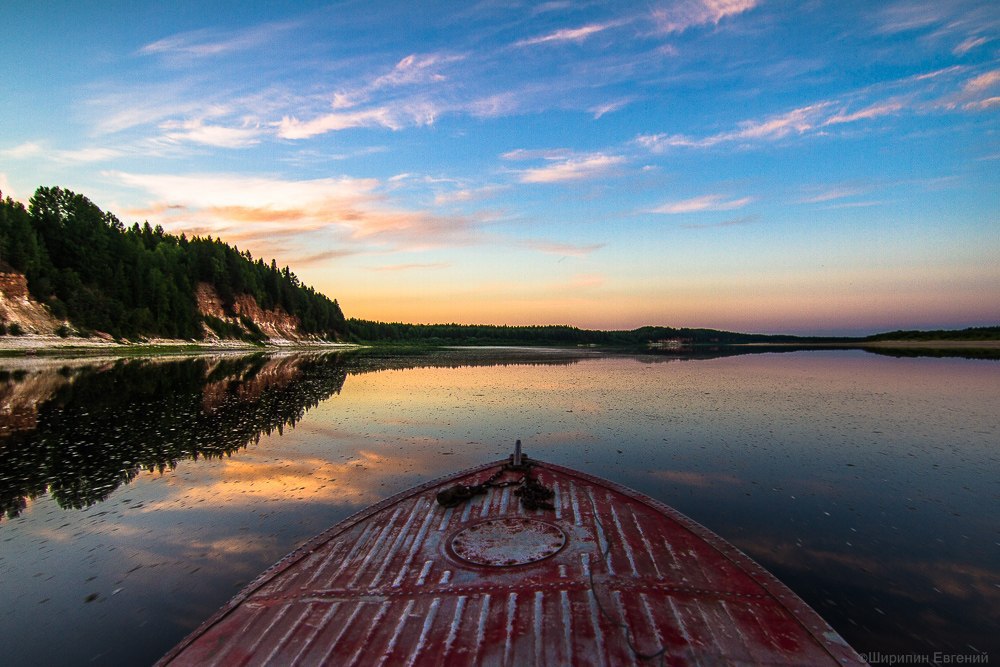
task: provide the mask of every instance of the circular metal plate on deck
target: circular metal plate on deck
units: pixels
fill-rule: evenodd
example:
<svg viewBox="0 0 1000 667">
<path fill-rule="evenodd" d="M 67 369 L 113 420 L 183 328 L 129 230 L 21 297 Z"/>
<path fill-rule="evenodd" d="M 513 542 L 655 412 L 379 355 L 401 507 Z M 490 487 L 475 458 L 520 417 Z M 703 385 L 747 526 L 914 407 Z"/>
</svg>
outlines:
<svg viewBox="0 0 1000 667">
<path fill-rule="evenodd" d="M 559 527 L 545 522 L 519 517 L 510 517 L 483 521 L 458 531 L 450 540 L 450 547 L 457 557 L 472 564 L 490 566 L 512 566 L 532 563 L 552 556 L 566 544 L 567 536 Z"/>
</svg>

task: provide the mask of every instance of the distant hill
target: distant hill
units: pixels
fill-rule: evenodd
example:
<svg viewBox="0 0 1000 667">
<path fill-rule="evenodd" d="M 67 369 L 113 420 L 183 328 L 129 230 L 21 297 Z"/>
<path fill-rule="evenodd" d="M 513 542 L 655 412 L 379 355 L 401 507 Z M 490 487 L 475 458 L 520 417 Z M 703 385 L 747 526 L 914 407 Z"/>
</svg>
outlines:
<svg viewBox="0 0 1000 667">
<path fill-rule="evenodd" d="M 0 317 L 35 317 L 31 322 L 43 327 L 44 314 L 28 308 L 33 301 L 45 305 L 55 322 L 62 322 L 59 334 L 104 332 L 115 338 L 163 337 L 176 339 L 237 338 L 260 341 L 275 337 L 338 340 L 347 335 L 347 324 L 337 302 L 301 283 L 287 267 L 280 270 L 272 259 L 270 265 L 217 239 L 168 235 L 160 226 L 133 224 L 130 228 L 83 196 L 64 189 L 40 187 L 26 207 L 8 197 L 0 201 L 0 275 L 0 289 L 8 285 L 6 309 L 0 307 Z M 4 333 L 20 333 L 20 321 L 2 322 Z M 25 279 L 28 294 L 21 295 Z"/>
</svg>

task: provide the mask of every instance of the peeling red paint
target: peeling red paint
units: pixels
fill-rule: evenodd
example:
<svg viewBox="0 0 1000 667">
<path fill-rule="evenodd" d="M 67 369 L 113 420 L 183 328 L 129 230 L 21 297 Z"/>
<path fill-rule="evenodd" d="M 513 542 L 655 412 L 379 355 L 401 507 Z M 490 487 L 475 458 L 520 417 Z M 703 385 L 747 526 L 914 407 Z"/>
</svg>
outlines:
<svg viewBox="0 0 1000 667">
<path fill-rule="evenodd" d="M 861 665 L 866 663 L 809 607 L 766 571 L 719 537 L 665 505 L 623 487 L 562 467 L 535 462 L 534 477 L 555 491 L 554 510 L 524 511 L 510 487 L 493 488 L 463 505 L 446 509 L 435 503 L 436 492 L 449 485 L 481 483 L 502 464 L 498 463 L 432 482 L 384 501 L 330 529 L 274 566 L 161 661 L 163 665 L 323 664 L 352 665 L 472 665 L 641 664 L 642 657 L 661 652 L 670 665 L 733 664 Z M 510 540 L 510 563 L 500 563 L 504 540 Z"/>
</svg>

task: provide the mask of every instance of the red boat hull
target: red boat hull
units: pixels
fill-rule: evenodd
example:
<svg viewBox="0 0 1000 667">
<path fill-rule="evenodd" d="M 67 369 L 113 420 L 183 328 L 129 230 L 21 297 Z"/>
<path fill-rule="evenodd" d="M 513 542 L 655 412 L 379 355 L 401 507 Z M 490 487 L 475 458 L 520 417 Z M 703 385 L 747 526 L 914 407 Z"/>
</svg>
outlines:
<svg viewBox="0 0 1000 667">
<path fill-rule="evenodd" d="M 639 664 L 652 655 L 669 665 L 854 665 L 867 664 L 811 608 L 765 570 L 719 537 L 662 503 L 610 482 L 563 467 L 534 461 L 533 477 L 555 492 L 552 509 L 524 510 L 512 487 L 494 488 L 456 507 L 446 508 L 436 503 L 436 493 L 455 484 L 481 484 L 505 462 L 499 462 L 419 486 L 367 509 L 323 533 L 275 565 L 160 661 L 164 665 L 326 664 L 347 665 L 610 665 Z M 499 480 L 516 478 L 517 473 L 507 472 Z"/>
</svg>

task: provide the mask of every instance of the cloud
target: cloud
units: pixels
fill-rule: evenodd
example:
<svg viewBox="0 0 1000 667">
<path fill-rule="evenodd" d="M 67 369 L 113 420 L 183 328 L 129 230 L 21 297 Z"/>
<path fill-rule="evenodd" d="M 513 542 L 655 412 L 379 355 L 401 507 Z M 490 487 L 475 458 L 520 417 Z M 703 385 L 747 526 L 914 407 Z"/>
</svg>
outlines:
<svg viewBox="0 0 1000 667">
<path fill-rule="evenodd" d="M 556 149 L 516 149 L 504 153 L 500 156 L 502 159 L 516 161 L 520 160 L 555 159 L 564 159 L 569 157 L 574 153 L 569 149 L 560 148 Z"/>
<path fill-rule="evenodd" d="M 274 40 L 281 34 L 299 26 L 298 22 L 289 22 L 279 23 L 274 22 L 255 26 L 245 30 L 228 33 L 206 29 L 197 30 L 175 34 L 147 44 L 140 48 L 138 54 L 146 56 L 159 56 L 192 58 L 196 59 L 217 56 L 239 51 L 257 48 Z"/>
<path fill-rule="evenodd" d="M 434 199 L 434 204 L 440 206 L 479 200 L 490 197 L 494 195 L 505 188 L 498 185 L 489 185 L 476 188 L 463 188 L 447 192 L 440 192 L 435 194 Z"/>
<path fill-rule="evenodd" d="M 664 153 L 668 148 L 675 147 L 689 147 L 699 145 L 699 142 L 690 138 L 680 135 L 670 135 L 664 133 L 639 135 L 632 142 L 647 150 L 652 153 Z"/>
<path fill-rule="evenodd" d="M 427 54 L 423 55 L 411 54 L 399 61 L 390 72 L 375 79 L 370 86 L 370 90 L 422 83 L 445 81 L 447 77 L 436 70 L 437 66 L 463 60 L 465 56 L 459 55 Z M 342 97 L 339 102 L 349 101 L 349 97 Z M 335 96 L 335 104 L 339 101 Z"/>
<path fill-rule="evenodd" d="M 839 188 L 828 189 L 818 193 L 800 199 L 795 203 L 811 204 L 820 203 L 824 203 L 840 199 L 856 196 L 864 193 L 865 189 L 852 187 L 837 187 Z"/>
<path fill-rule="evenodd" d="M 909 31 L 924 28 L 943 21 L 946 17 L 946 11 L 940 2 L 899 2 L 883 9 L 879 15 L 880 31 L 886 33 L 895 33 Z"/>
<path fill-rule="evenodd" d="M 902 104 L 898 102 L 886 102 L 884 103 L 876 104 L 852 113 L 841 112 L 826 119 L 821 125 L 826 126 L 843 123 L 855 122 L 859 120 L 866 120 L 894 113 L 903 108 Z"/>
<path fill-rule="evenodd" d="M 542 36 L 520 40 L 513 45 L 517 47 L 521 47 L 555 43 L 576 42 L 582 41 L 593 35 L 601 32 L 615 25 L 614 23 L 608 23 L 604 24 L 590 24 L 578 28 L 558 30 Z"/>
<path fill-rule="evenodd" d="M 1000 69 L 990 71 L 975 77 L 967 81 L 963 87 L 963 91 L 970 94 L 974 94 L 982 92 L 997 85 L 1000 81 Z"/>
<path fill-rule="evenodd" d="M 49 149 L 41 144 L 33 142 L 26 142 L 10 148 L 0 150 L 0 157 L 11 160 L 15 160 L 40 157 L 46 158 L 56 162 L 67 164 L 78 164 L 105 161 L 121 156 L 123 152 L 118 149 L 107 147 L 90 147 L 67 150 L 59 150 Z"/>
<path fill-rule="evenodd" d="M 895 113 L 905 108 L 902 102 L 893 100 L 881 102 L 853 111 L 832 101 L 822 101 L 758 119 L 740 121 L 735 129 L 703 137 L 661 133 L 639 135 L 631 142 L 650 152 L 658 154 L 677 147 L 711 147 L 721 144 L 735 142 L 765 142 L 781 140 L 789 136 L 802 135 L 821 131 L 825 127 L 873 119 Z M 840 111 L 832 111 L 840 105 Z"/>
<path fill-rule="evenodd" d="M 803 133 L 815 127 L 822 112 L 830 106 L 831 102 L 821 102 L 795 109 L 785 113 L 769 117 L 760 121 L 744 121 L 739 124 L 740 129 L 733 132 L 717 135 L 708 139 L 713 143 L 724 141 L 747 139 L 775 139 L 782 138 L 792 132 Z"/>
<path fill-rule="evenodd" d="M 33 142 L 25 142 L 16 146 L 5 149 L 0 149 L 0 157 L 7 159 L 22 159 L 32 157 L 39 155 L 43 152 L 43 148 L 40 144 Z"/>
<path fill-rule="evenodd" d="M 593 114 L 595 120 L 600 118 L 605 115 L 619 110 L 627 106 L 633 102 L 635 98 L 625 98 L 612 101 L 592 107 L 588 111 Z"/>
<path fill-rule="evenodd" d="M 326 114 L 308 121 L 301 121 L 297 118 L 285 116 L 277 125 L 279 137 L 287 139 L 303 139 L 329 132 L 361 127 L 382 127 L 393 130 L 401 130 L 402 124 L 388 108 L 382 107 L 356 111 Z"/>
<path fill-rule="evenodd" d="M 711 194 L 689 199 L 666 203 L 651 210 L 650 212 L 668 214 L 682 214 L 709 211 L 727 211 L 742 208 L 752 202 L 754 198 L 748 197 L 737 199 L 727 199 L 725 195 L 717 194 Z"/>
<path fill-rule="evenodd" d="M 179 142 L 189 142 L 223 148 L 243 148 L 255 145 L 259 143 L 262 132 L 261 128 L 254 126 L 235 128 L 205 124 L 201 118 L 181 121 L 167 121 L 160 124 L 159 128 L 165 131 L 164 138 L 170 141 Z"/>
<path fill-rule="evenodd" d="M 417 270 L 433 270 L 447 268 L 452 265 L 447 263 L 439 262 L 434 263 L 410 263 L 389 265 L 374 267 L 370 270 L 381 272 L 395 272 Z"/>
<path fill-rule="evenodd" d="M 81 149 L 57 151 L 53 153 L 54 158 L 60 162 L 75 163 L 85 163 L 107 161 L 123 155 L 122 151 L 117 149 L 104 147 L 90 147 Z"/>
<path fill-rule="evenodd" d="M 967 103 L 964 106 L 965 109 L 974 110 L 985 110 L 1000 107 L 1000 95 L 987 98 Z"/>
<path fill-rule="evenodd" d="M 758 5 L 757 0 L 682 0 L 667 8 L 655 9 L 652 14 L 653 21 L 659 31 L 663 33 L 680 33 L 692 27 L 711 24 L 717 25 L 725 18 L 743 13 L 752 9 Z"/>
<path fill-rule="evenodd" d="M 744 217 L 735 218 L 715 223 L 689 224 L 680 225 L 681 227 L 689 229 L 702 229 L 740 226 L 757 222 L 759 220 L 758 216 L 742 216 Z"/>
<path fill-rule="evenodd" d="M 967 110 L 988 110 L 1000 105 L 1000 97 L 989 93 L 1000 87 L 1000 69 L 996 69 L 975 76 L 965 82 L 959 92 L 954 95 L 943 100 L 942 105 L 950 109 L 959 106 Z"/>
<path fill-rule="evenodd" d="M 953 50 L 953 54 L 959 56 L 963 55 L 972 50 L 987 43 L 989 40 L 983 37 L 969 37 L 956 46 Z"/>
<path fill-rule="evenodd" d="M 150 219 L 171 231 L 203 235 L 218 235 L 228 241 L 248 244 L 259 257 L 262 249 L 289 248 L 288 243 L 295 245 L 297 254 L 313 255 L 312 261 L 379 248 L 383 251 L 415 250 L 446 246 L 464 246 L 481 240 L 480 219 L 468 216 L 444 215 L 402 207 L 389 201 L 381 183 L 375 179 L 329 178 L 296 181 L 262 177 L 210 174 L 175 175 L 104 172 L 106 177 L 148 193 L 154 200 L 145 208 L 152 214 Z"/>
<path fill-rule="evenodd" d="M 451 108 L 432 99 L 423 88 L 416 96 L 397 98 L 384 98 L 381 104 L 361 107 L 379 92 L 389 89 L 446 81 L 448 77 L 440 71 L 440 67 L 466 59 L 462 54 L 411 54 L 398 61 L 391 70 L 354 89 L 334 91 L 330 105 L 335 112 L 318 115 L 310 120 L 301 120 L 293 115 L 287 115 L 274 124 L 281 139 L 304 139 L 323 134 L 355 128 L 379 127 L 396 131 L 408 126 L 431 126 L 443 111 Z"/>
<path fill-rule="evenodd" d="M 547 166 L 524 170 L 520 172 L 519 180 L 523 183 L 553 183 L 586 180 L 603 177 L 612 173 L 627 160 L 621 156 L 596 153 L 587 155 L 571 157 Z"/>
<path fill-rule="evenodd" d="M 348 111 L 337 112 L 321 115 L 305 122 L 295 117 L 286 116 L 273 125 L 277 127 L 277 134 L 280 138 L 291 139 L 304 139 L 331 132 L 355 128 L 380 127 L 395 131 L 400 130 L 407 126 L 428 126 L 433 124 L 442 110 L 433 102 L 427 99 L 395 100 L 386 105 Z"/>
<path fill-rule="evenodd" d="M 606 246 L 603 243 L 599 244 L 579 245 L 535 239 L 525 239 L 517 242 L 516 245 L 549 254 L 577 257 L 584 257 Z"/>
</svg>

